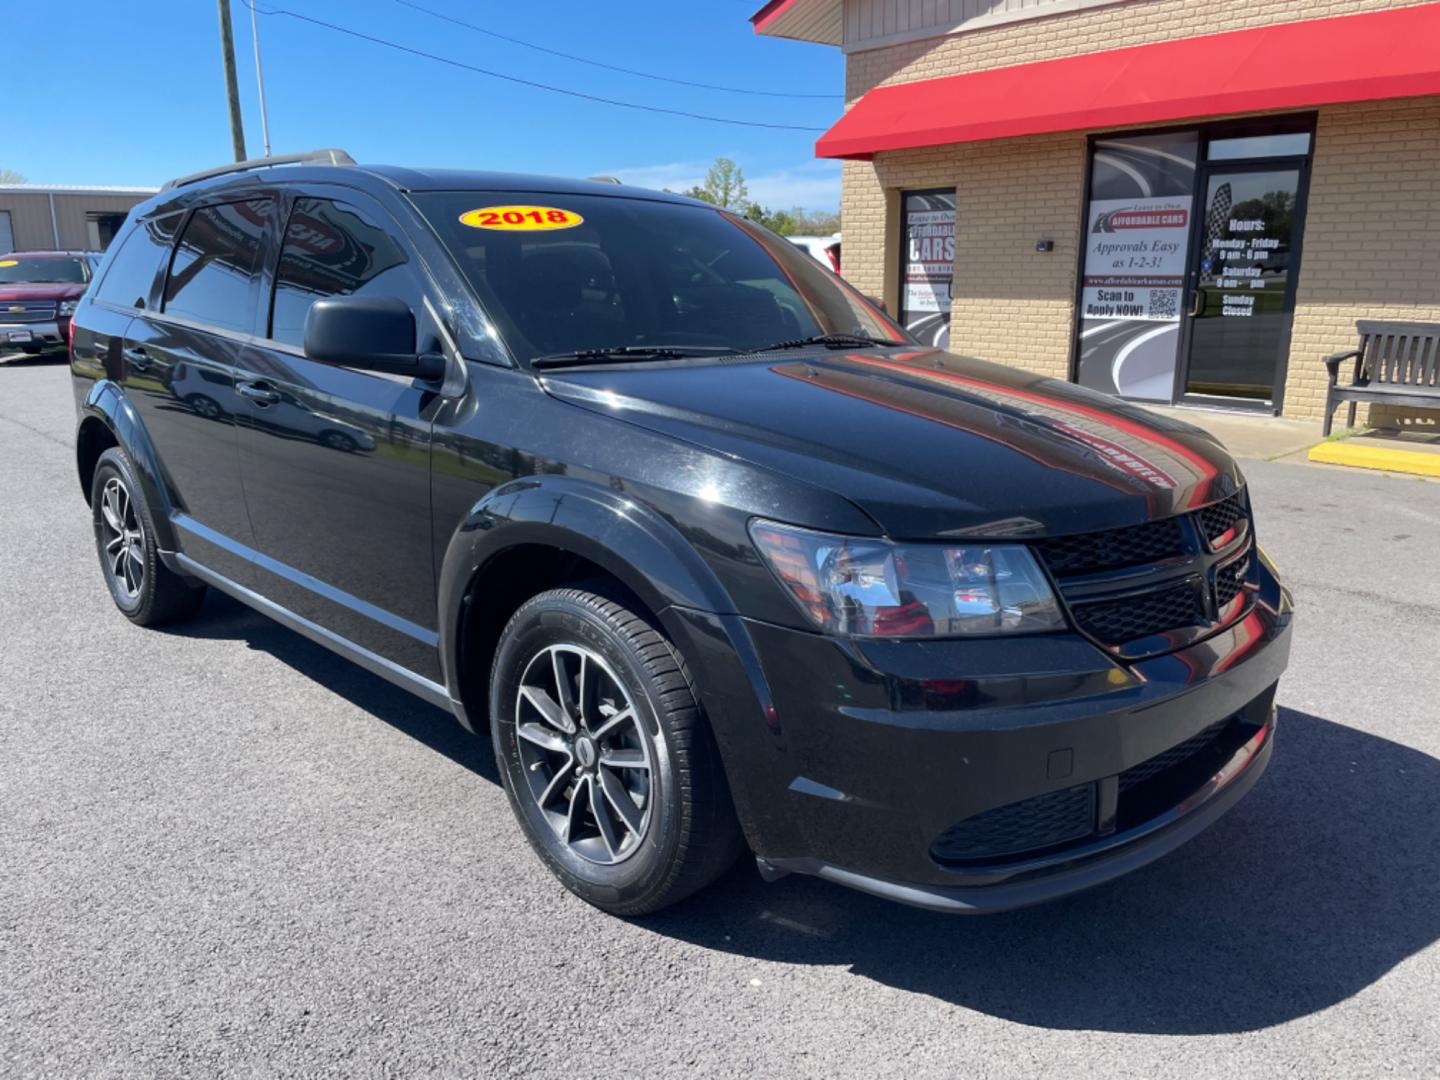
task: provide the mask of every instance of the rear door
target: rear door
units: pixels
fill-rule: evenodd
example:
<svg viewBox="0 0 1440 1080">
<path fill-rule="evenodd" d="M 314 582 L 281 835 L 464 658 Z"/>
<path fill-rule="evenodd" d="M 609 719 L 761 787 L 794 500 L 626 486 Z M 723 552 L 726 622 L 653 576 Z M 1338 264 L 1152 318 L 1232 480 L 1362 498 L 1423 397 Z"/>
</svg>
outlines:
<svg viewBox="0 0 1440 1080">
<path fill-rule="evenodd" d="M 154 445 L 169 486 L 179 544 L 187 556 L 235 582 L 251 583 L 251 532 L 241 485 L 236 420 L 244 405 L 235 390 L 235 371 L 249 346 L 256 322 L 262 254 L 276 210 L 276 198 L 268 195 L 199 207 L 189 212 L 180 228 L 159 298 L 159 311 L 148 305 L 130 324 L 123 354 L 123 383 Z"/>
<path fill-rule="evenodd" d="M 425 304 L 429 280 L 395 222 L 381 206 L 355 191 L 322 188 L 291 197 L 279 251 L 266 276 L 267 307 L 259 340 L 236 384 L 246 401 L 240 438 L 243 476 L 255 541 L 258 591 L 297 614 L 390 661 L 433 680 L 439 679 L 430 512 L 430 421 L 440 399 L 408 378 L 360 371 L 308 360 L 302 348 L 305 317 L 316 299 L 347 295 L 398 297 L 412 306 L 422 338 L 431 335 Z"/>
</svg>

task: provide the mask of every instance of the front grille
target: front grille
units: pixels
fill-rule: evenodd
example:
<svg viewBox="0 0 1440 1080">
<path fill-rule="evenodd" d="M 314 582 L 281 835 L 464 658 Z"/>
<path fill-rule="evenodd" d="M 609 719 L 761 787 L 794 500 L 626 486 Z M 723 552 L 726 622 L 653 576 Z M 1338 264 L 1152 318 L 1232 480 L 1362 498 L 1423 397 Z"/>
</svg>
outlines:
<svg viewBox="0 0 1440 1080">
<path fill-rule="evenodd" d="M 1054 578 L 1079 630 L 1129 659 L 1154 654 L 1196 639 L 1200 632 L 1218 627 L 1218 615 L 1233 619 L 1238 612 L 1226 609 L 1242 591 L 1249 574 L 1248 537 L 1241 557 L 1216 569 L 1218 540 L 1234 545 L 1227 535 L 1248 522 L 1245 494 L 1241 492 L 1190 513 L 1126 528 L 1036 540 L 1032 546 Z M 1156 641 L 1157 636 L 1173 631 L 1192 631 Z"/>
<path fill-rule="evenodd" d="M 1041 850 L 1085 838 L 1095 830 L 1095 784 L 1085 784 L 1031 798 L 983 812 L 947 829 L 932 846 L 932 857 L 941 862 L 969 862 Z"/>
<path fill-rule="evenodd" d="M 1216 573 L 1215 589 L 1217 605 L 1221 610 L 1241 592 L 1248 573 L 1249 559 L 1248 555 L 1220 568 Z"/>
<path fill-rule="evenodd" d="M 1208 747 L 1230 722 L 1228 718 L 1211 725 L 1185 741 L 1121 773 L 1119 777 L 1119 789 L 1122 793 L 1171 769 Z"/>
<path fill-rule="evenodd" d="M 1047 539 L 1036 542 L 1037 550 L 1053 574 L 1061 577 L 1121 568 L 1152 562 L 1181 555 L 1184 551 L 1179 519 L 1172 518 L 1154 521 L 1133 527 Z"/>
<path fill-rule="evenodd" d="M 11 302 L 0 301 L 0 323 L 21 323 L 54 321 L 56 315 L 57 305 L 54 301 L 40 302 Z"/>
<path fill-rule="evenodd" d="M 1234 527 L 1245 513 L 1239 494 L 1201 509 L 1196 515 L 1201 532 L 1212 545 Z"/>
<path fill-rule="evenodd" d="M 1194 626 L 1204 621 L 1205 614 L 1197 587 L 1192 581 L 1161 591 L 1144 593 L 1122 599 L 1077 605 L 1072 609 L 1076 622 L 1084 632 L 1109 643 L 1125 643 L 1168 631 Z"/>
</svg>

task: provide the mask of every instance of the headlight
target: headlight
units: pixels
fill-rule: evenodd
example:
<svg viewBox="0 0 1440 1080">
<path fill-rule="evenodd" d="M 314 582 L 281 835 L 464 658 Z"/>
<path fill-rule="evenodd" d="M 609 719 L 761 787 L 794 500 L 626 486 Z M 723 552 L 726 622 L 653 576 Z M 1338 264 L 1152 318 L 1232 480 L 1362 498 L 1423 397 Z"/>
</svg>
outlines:
<svg viewBox="0 0 1440 1080">
<path fill-rule="evenodd" d="M 759 520 L 749 527 L 754 544 L 794 601 L 815 625 L 828 632 L 858 636 L 915 637 L 977 636 L 1064 630 L 1065 622 L 1047 580 L 1027 548 L 1008 544 L 892 544 L 882 540 L 832 535 Z"/>
<path fill-rule="evenodd" d="M 57 309 L 58 317 L 70 317 L 74 315 L 78 304 L 78 299 L 60 301 Z"/>
</svg>

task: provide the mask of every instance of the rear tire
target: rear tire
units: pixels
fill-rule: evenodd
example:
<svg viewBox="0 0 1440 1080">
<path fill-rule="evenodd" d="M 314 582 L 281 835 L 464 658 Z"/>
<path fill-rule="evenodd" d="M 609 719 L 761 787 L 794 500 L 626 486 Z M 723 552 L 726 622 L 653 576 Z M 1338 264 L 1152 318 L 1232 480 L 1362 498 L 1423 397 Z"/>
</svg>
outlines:
<svg viewBox="0 0 1440 1080">
<path fill-rule="evenodd" d="M 97 550 L 105 579 L 117 608 L 131 621 L 141 626 L 154 626 L 187 618 L 195 614 L 203 602 L 205 586 L 191 584 L 166 566 L 160 557 L 153 517 L 131 463 L 120 448 L 112 447 L 99 456 L 92 482 L 91 501 Z"/>
<path fill-rule="evenodd" d="M 495 752 L 513 810 L 533 849 L 567 888 L 591 904 L 617 915 L 641 915 L 669 906 L 712 882 L 732 864 L 744 846 L 717 748 L 697 700 L 682 657 L 655 627 L 619 602 L 589 590 L 557 589 L 533 597 L 514 614 L 502 634 L 492 668 L 490 705 Z"/>
</svg>

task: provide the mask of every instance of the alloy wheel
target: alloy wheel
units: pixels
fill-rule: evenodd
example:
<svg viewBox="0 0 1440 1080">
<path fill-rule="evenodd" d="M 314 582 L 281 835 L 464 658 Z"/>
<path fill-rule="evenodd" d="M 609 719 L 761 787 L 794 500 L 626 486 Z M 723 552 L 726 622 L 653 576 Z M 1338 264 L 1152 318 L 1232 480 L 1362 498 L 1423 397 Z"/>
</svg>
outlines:
<svg viewBox="0 0 1440 1080">
<path fill-rule="evenodd" d="M 145 537 L 137 517 L 134 503 L 127 488 L 118 477 L 111 477 L 106 483 L 102 493 L 101 514 L 104 533 L 104 556 L 106 567 L 119 591 L 129 600 L 139 597 L 144 585 L 145 565 Z"/>
<path fill-rule="evenodd" d="M 606 662 L 592 650 L 576 644 L 559 644 L 545 647 L 528 662 L 520 681 L 515 704 L 515 730 L 520 763 L 531 797 L 560 842 L 582 859 L 605 866 L 622 862 L 638 849 L 652 818 L 654 772 L 651 741 L 644 732 L 630 692 Z"/>
</svg>

